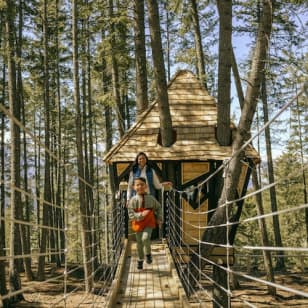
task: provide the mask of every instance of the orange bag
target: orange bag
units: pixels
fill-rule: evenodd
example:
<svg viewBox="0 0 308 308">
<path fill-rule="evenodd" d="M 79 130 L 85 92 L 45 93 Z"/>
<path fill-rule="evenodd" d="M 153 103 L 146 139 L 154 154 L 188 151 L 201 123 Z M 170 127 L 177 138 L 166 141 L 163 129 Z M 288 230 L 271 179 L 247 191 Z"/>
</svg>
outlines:
<svg viewBox="0 0 308 308">
<path fill-rule="evenodd" d="M 155 228 L 156 226 L 156 222 L 153 210 L 149 210 L 151 211 L 145 216 L 143 220 L 137 221 L 136 220 L 132 220 L 132 230 L 135 232 L 139 232 L 143 231 L 146 227 Z M 142 208 L 140 208 L 134 211 L 139 212 L 141 212 L 146 209 Z"/>
</svg>

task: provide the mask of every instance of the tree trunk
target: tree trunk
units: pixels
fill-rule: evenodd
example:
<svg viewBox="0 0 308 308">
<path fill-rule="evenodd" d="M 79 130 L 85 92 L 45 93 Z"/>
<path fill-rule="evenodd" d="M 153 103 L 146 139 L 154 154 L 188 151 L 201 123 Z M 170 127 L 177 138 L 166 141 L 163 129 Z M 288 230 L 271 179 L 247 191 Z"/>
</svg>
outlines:
<svg viewBox="0 0 308 308">
<path fill-rule="evenodd" d="M 20 127 L 14 122 L 13 118 L 10 119 L 11 151 L 11 168 L 10 172 L 11 180 L 11 196 L 10 194 L 11 202 L 11 217 L 10 240 L 9 276 L 10 291 L 14 292 L 21 289 L 20 279 L 15 258 L 15 256 L 21 253 L 20 232 L 19 224 L 15 223 L 14 219 L 20 219 L 19 215 L 21 207 L 21 193 L 15 189 L 20 189 Z M 15 32 L 14 24 L 15 14 L 14 16 L 15 5 L 13 1 L 9 0 L 6 1 L 7 7 L 7 17 L 6 24 L 7 46 L 8 90 L 8 96 L 10 111 L 13 117 L 20 120 L 20 107 L 16 95 L 16 71 L 14 38 Z M 13 297 L 13 301 L 23 300 L 23 295 L 21 293 Z"/>
<path fill-rule="evenodd" d="M 232 0 L 223 1 L 225 0 L 218 0 L 217 4 L 219 15 L 219 56 L 218 79 L 217 131 L 217 140 L 220 145 L 227 146 L 231 144 L 230 114 L 231 94 L 231 66 L 232 44 Z M 217 307 L 221 304 L 225 307 L 230 307 L 230 302 L 226 293 L 214 283 L 213 296 L 214 298 L 213 303 L 213 307 Z M 213 268 L 213 279 L 219 285 L 228 290 L 227 282 L 228 284 L 227 272 L 215 266 Z M 223 243 L 227 244 L 226 228 L 221 228 L 221 232 L 223 232 L 221 239 Z M 235 196 L 234 188 L 229 187 L 230 193 Z M 237 170 L 234 176 L 239 177 L 240 172 Z"/>
<path fill-rule="evenodd" d="M 1 136 L 0 153 L 1 165 L 0 163 L 1 168 L 0 173 L 0 257 L 6 256 L 5 247 L 6 247 L 5 238 L 6 240 L 5 215 L 5 157 L 5 116 L 3 112 L 1 112 Z M 5 268 L 6 266 L 4 260 L 0 260 L 0 295 L 3 295 L 7 293 Z M 2 76 L 2 81 L 1 88 L 2 86 L 1 97 L 1 102 L 5 102 L 5 86 L 6 80 L 5 75 L 6 67 L 7 66 L 3 65 Z"/>
<path fill-rule="evenodd" d="M 72 29 L 73 45 L 73 70 L 74 92 L 74 99 L 76 111 L 76 135 L 77 157 L 78 176 L 79 178 L 78 182 L 79 184 L 79 196 L 80 208 L 82 231 L 82 239 L 83 257 L 85 280 L 85 291 L 88 292 L 92 291 L 93 281 L 91 277 L 92 272 L 91 251 L 91 243 L 89 235 L 90 226 L 88 224 L 88 214 L 86 200 L 86 191 L 84 182 L 83 182 L 85 178 L 84 173 L 84 165 L 82 133 L 82 125 L 81 116 L 79 84 L 78 47 L 78 35 L 77 37 L 78 29 L 77 4 L 77 0 L 73 0 L 72 5 L 72 21 L 73 25 Z"/>
<path fill-rule="evenodd" d="M 267 277 L 267 281 L 272 282 L 270 283 L 275 283 L 275 281 L 273 269 L 271 256 L 271 252 L 267 250 L 263 250 L 264 264 L 266 272 Z M 259 227 L 261 232 L 262 244 L 263 247 L 269 247 L 270 245 L 268 238 L 268 236 L 266 226 L 266 222 L 264 218 L 259 218 L 258 221 Z M 257 193 L 259 194 L 256 194 L 256 201 L 258 217 L 264 215 L 264 213 L 262 197 L 261 193 Z M 252 180 L 255 192 L 256 190 L 257 192 L 260 188 L 260 184 L 259 186 L 258 179 L 256 170 L 255 167 L 252 171 Z M 276 294 L 276 288 L 268 285 L 267 287 L 270 295 L 275 296 Z"/>
<path fill-rule="evenodd" d="M 63 196 L 64 182 L 62 182 L 64 170 L 62 163 L 60 163 L 64 161 L 63 157 L 62 144 L 62 118 L 60 86 L 60 67 L 59 44 L 59 26 L 58 22 L 59 20 L 58 16 L 59 12 L 59 0 L 56 0 L 56 19 L 57 23 L 56 36 L 55 41 L 56 39 L 56 78 L 56 104 L 58 113 L 57 130 L 57 142 L 58 140 L 57 149 L 57 167 L 56 191 L 55 202 L 58 207 L 56 210 L 56 223 L 59 230 L 59 240 L 58 240 L 60 248 L 59 257 L 57 260 L 58 262 L 57 266 L 60 267 L 61 263 L 65 261 L 65 255 L 64 251 L 65 247 L 65 234 L 63 230 L 64 228 L 64 207 Z"/>
<path fill-rule="evenodd" d="M 94 156 L 95 162 L 95 176 L 94 178 L 95 182 L 96 196 L 95 194 L 96 207 L 96 211 L 95 213 L 97 221 L 97 229 L 101 230 L 103 229 L 102 222 L 103 221 L 102 217 L 103 213 L 100 212 L 101 205 L 100 184 L 100 164 L 99 157 L 100 156 L 96 155 Z M 98 260 L 99 264 L 103 264 L 102 252 L 102 248 L 101 244 L 102 244 L 101 236 L 104 232 L 103 230 L 102 232 L 98 232 L 97 237 Z M 99 151 L 98 149 L 99 145 L 98 136 L 97 131 L 96 124 L 95 121 L 93 127 L 94 131 L 95 147 L 97 154 Z"/>
<path fill-rule="evenodd" d="M 196 0 L 190 0 L 191 5 L 192 9 L 192 23 L 194 31 L 194 35 L 195 45 L 197 60 L 197 67 L 198 77 L 202 84 L 204 85 L 205 89 L 207 89 L 207 81 L 205 69 L 205 64 L 203 50 L 201 33 L 200 28 L 198 9 L 198 5 Z"/>
<path fill-rule="evenodd" d="M 241 167 L 241 159 L 243 155 L 241 148 L 250 132 L 251 125 L 255 111 L 264 68 L 266 60 L 271 31 L 272 21 L 272 2 L 269 0 L 264 1 L 263 14 L 259 26 L 256 46 L 252 62 L 252 67 L 248 82 L 248 86 L 237 131 L 232 146 L 234 154 L 226 171 L 223 190 L 219 202 L 218 207 L 208 223 L 208 226 L 215 226 L 225 224 L 232 208 L 232 204 L 228 205 L 227 210 L 225 204 L 227 200 L 234 200 L 237 192 L 237 188 Z M 202 243 L 212 243 L 210 244 L 201 244 L 201 253 L 205 258 L 211 255 L 214 245 L 212 244 L 225 244 L 227 239 L 226 236 L 226 227 L 221 227 L 217 228 L 207 228 L 202 237 Z M 194 263 L 197 260 L 192 259 L 188 266 L 189 278 L 192 286 L 194 286 L 194 281 L 193 277 L 197 277 L 197 275 Z M 205 261 L 201 258 L 201 268 L 205 266 Z M 222 303 L 223 306 L 227 305 L 229 303 Z"/>
<path fill-rule="evenodd" d="M 35 150 L 34 159 L 35 179 L 35 194 L 37 202 L 37 211 L 36 216 L 37 214 L 36 221 L 37 225 L 41 225 L 40 215 L 41 217 L 41 210 L 40 212 L 41 206 L 41 192 L 40 194 L 41 189 L 40 185 L 41 181 L 41 167 L 40 169 L 41 153 L 40 137 L 41 125 L 41 117 L 39 117 L 39 123 L 37 128 L 36 125 L 36 119 L 34 114 L 33 119 L 34 124 L 34 128 L 35 132 L 38 128 L 38 132 L 37 135 L 39 140 L 38 143 L 36 139 L 35 138 L 34 143 L 34 152 Z M 41 237 L 41 229 L 36 230 L 38 234 L 37 243 L 37 247 L 40 247 Z"/>
<path fill-rule="evenodd" d="M 266 151 L 267 155 L 267 163 L 268 171 L 269 183 L 274 183 L 275 181 L 272 155 L 271 142 L 270 128 L 267 126 L 265 129 Z M 263 106 L 263 110 L 264 114 L 263 116 L 265 125 L 269 121 L 267 100 L 267 96 L 265 78 L 265 73 L 262 80 L 262 88 L 261 95 Z M 273 215 L 272 220 L 273 218 L 273 224 L 275 241 L 276 247 L 283 247 L 280 229 L 279 219 L 278 215 Z M 270 197 L 271 209 L 273 213 L 277 212 L 278 208 L 277 207 L 276 190 L 275 186 L 271 186 L 269 190 L 270 190 Z M 276 260 L 276 270 L 285 270 L 284 253 L 283 251 L 276 251 L 279 256 Z"/>
<path fill-rule="evenodd" d="M 49 260 L 53 263 L 57 263 L 57 256 L 54 252 L 58 251 L 57 242 L 57 233 L 55 229 L 56 223 L 56 211 L 57 209 L 55 205 L 55 186 L 56 162 L 54 157 L 50 157 L 50 181 L 51 185 L 50 192 L 52 206 L 50 206 L 49 225 L 52 229 L 49 230 L 49 251 L 52 253 L 49 253 Z M 56 132 L 54 129 L 56 124 L 55 122 L 54 113 L 50 113 L 50 127 L 51 131 L 50 138 L 50 149 L 52 153 L 55 153 L 56 143 L 56 138 L 55 134 Z M 54 98 L 51 98 L 49 105 L 52 106 L 54 105 Z"/>
<path fill-rule="evenodd" d="M 94 147 L 93 138 L 93 118 L 92 103 L 93 105 L 92 96 L 92 91 L 91 78 L 92 80 L 91 71 L 91 43 L 90 26 L 89 21 L 87 18 L 86 27 L 86 36 L 87 38 L 85 51 L 86 49 L 86 79 L 87 83 L 86 86 L 87 108 L 88 120 L 86 129 L 88 138 L 88 161 L 87 165 L 88 171 L 87 177 L 86 179 L 89 184 L 87 187 L 87 193 L 89 201 L 89 207 L 92 216 L 95 212 L 95 204 L 93 192 L 94 186 L 94 155 L 93 151 Z M 94 268 L 98 267 L 97 250 L 97 236 L 95 232 L 93 232 L 92 237 L 93 246 L 92 253 Z M 93 215 L 91 219 L 92 229 L 97 230 L 95 223 L 95 219 Z"/>
<path fill-rule="evenodd" d="M 87 26 L 85 21 L 83 18 L 82 22 L 82 29 L 80 32 L 82 36 L 81 43 L 81 49 L 84 53 L 81 58 L 81 82 L 82 100 L 80 100 L 81 110 L 81 115 L 83 138 L 83 152 L 85 189 L 85 195 L 88 215 L 87 220 L 88 220 L 87 225 L 92 227 L 89 229 L 93 229 L 92 221 L 93 207 L 93 200 L 92 189 L 93 185 L 91 184 L 89 166 L 89 152 L 88 123 L 87 119 L 91 116 L 88 110 L 88 106 L 87 102 L 89 99 L 89 93 L 87 89 L 88 83 L 87 76 L 87 57 L 88 59 L 87 51 L 87 47 L 86 40 L 88 39 L 89 33 L 87 33 Z M 90 242 L 93 243 L 93 235 L 90 231 L 88 235 L 89 236 Z"/>
<path fill-rule="evenodd" d="M 125 130 L 124 123 L 124 119 L 123 115 L 120 95 L 119 88 L 119 76 L 117 58 L 116 60 L 115 51 L 117 50 L 116 45 L 115 39 L 114 38 L 116 34 L 116 30 L 114 25 L 113 6 L 113 0 L 109 0 L 109 7 L 110 29 L 110 43 L 112 74 L 112 80 L 113 98 L 115 102 L 116 115 L 118 124 L 118 128 L 120 136 L 121 138 L 124 134 Z"/>
<path fill-rule="evenodd" d="M 232 70 L 236 87 L 238 96 L 239 102 L 241 109 L 243 108 L 244 100 L 244 96 L 241 84 L 241 80 L 235 56 L 233 48 L 232 47 L 231 62 L 232 66 Z"/>
<path fill-rule="evenodd" d="M 240 77 L 237 66 L 236 61 L 233 50 L 232 51 L 232 70 L 234 75 L 234 79 L 236 84 L 237 92 L 241 109 L 243 108 L 244 102 L 244 95 L 242 89 Z M 272 263 L 271 254 L 268 250 L 264 250 L 263 253 L 265 268 L 267 275 L 268 281 L 275 283 L 275 281 Z M 259 226 L 261 232 L 262 240 L 262 246 L 269 246 L 268 234 L 267 232 L 265 219 L 262 218 L 258 220 Z M 256 196 L 257 211 L 259 216 L 263 215 L 264 213 L 263 207 L 262 194 L 258 193 Z M 260 187 L 255 167 L 252 171 L 252 180 L 255 191 L 258 191 Z M 270 295 L 276 296 L 276 288 L 272 287 L 273 286 L 268 286 L 268 290 Z"/>
<path fill-rule="evenodd" d="M 217 3 L 219 15 L 219 56 L 218 79 L 217 126 L 217 140 L 220 145 L 225 146 L 229 146 L 231 142 L 230 116 L 231 92 L 231 78 L 232 42 L 232 0 L 218 0 Z"/>
<path fill-rule="evenodd" d="M 32 250 L 30 249 L 31 245 L 30 241 L 31 239 L 31 230 L 30 226 L 21 226 L 22 233 L 24 245 L 23 254 L 30 255 Z M 24 172 L 24 190 L 28 193 L 28 174 L 27 151 L 26 134 L 23 130 L 23 150 Z M 27 280 L 30 281 L 34 279 L 33 273 L 31 267 L 31 257 L 25 257 L 24 260 L 24 266 L 26 274 Z M 25 221 L 29 223 L 31 218 L 30 215 L 31 212 L 29 198 L 27 194 L 25 196 Z M 22 117 L 22 122 L 24 126 L 26 125 L 24 101 L 21 97 Z M 17 92 L 22 93 L 22 82 L 21 69 L 19 66 L 18 71 L 18 82 L 20 90 Z"/>
<path fill-rule="evenodd" d="M 62 201 L 61 216 L 61 221 L 60 223 L 62 227 L 63 225 L 62 229 L 64 229 L 68 221 L 67 216 L 68 218 L 68 214 L 66 208 L 65 210 L 66 198 L 66 194 L 67 178 L 66 167 L 62 168 L 62 176 L 61 174 L 62 180 L 62 187 L 61 192 L 62 192 L 61 196 Z M 66 239 L 66 232 L 62 231 L 60 238 L 62 255 L 61 253 L 61 261 L 64 262 L 67 255 L 63 252 L 66 246 L 67 237 Z M 64 149 L 62 153 L 63 157 L 63 162 L 64 166 L 66 164 L 68 160 L 66 156 L 67 156 L 65 148 Z"/>
<path fill-rule="evenodd" d="M 273 161 L 272 156 L 271 143 L 270 128 L 266 126 L 265 131 L 266 145 L 267 159 L 268 175 L 269 179 L 269 183 L 274 183 L 275 180 L 274 177 Z M 279 218 L 277 215 L 273 215 L 273 224 L 275 240 L 276 247 L 282 247 L 282 241 L 281 237 L 280 228 Z M 267 101 L 266 91 L 265 86 L 265 82 L 263 82 L 262 93 L 262 98 L 264 115 L 264 124 L 268 122 L 269 118 L 268 116 Z M 275 185 L 270 188 L 270 197 L 271 209 L 273 213 L 277 212 L 277 207 L 276 192 Z M 284 258 L 284 251 L 276 251 L 279 256 L 276 260 L 276 269 L 281 270 L 285 269 Z"/>
<path fill-rule="evenodd" d="M 213 308 L 218 308 L 225 307 L 223 308 L 231 307 L 231 304 L 229 299 L 228 298 L 227 293 L 221 288 L 225 288 L 227 289 L 228 282 L 228 278 L 225 270 L 219 267 L 220 266 L 213 265 L 213 277 L 214 281 L 220 285 L 218 286 L 217 287 L 214 283 L 213 290 Z"/>
<path fill-rule="evenodd" d="M 160 121 L 160 130 L 161 134 L 162 146 L 167 147 L 171 146 L 174 141 L 173 139 L 172 120 L 170 112 L 167 90 L 166 76 L 164 62 L 162 46 L 159 16 L 159 12 L 158 7 L 157 0 L 147 0 L 147 4 L 149 16 L 149 21 L 151 40 L 151 44 L 153 61 L 154 67 L 153 66 L 154 72 L 156 89 Z"/>
<path fill-rule="evenodd" d="M 134 26 L 135 32 L 134 36 L 135 40 L 135 48 L 136 70 L 136 99 L 137 117 L 141 116 L 140 115 L 148 106 L 147 70 L 146 57 L 145 38 L 144 7 L 144 0 L 134 0 L 135 8 L 135 28 Z"/>
<path fill-rule="evenodd" d="M 167 71 L 167 82 L 169 82 L 171 78 L 171 65 L 172 63 L 170 59 L 170 22 L 168 6 L 168 2 L 166 1 L 164 4 L 164 8 L 166 12 L 166 48 L 165 55 L 166 53 Z"/>
<path fill-rule="evenodd" d="M 106 105 L 104 106 L 105 112 L 104 111 L 105 125 L 105 141 L 106 153 L 111 149 L 112 145 L 112 114 L 110 106 Z M 108 194 L 105 194 L 104 211 L 104 235 L 105 249 L 104 249 L 106 254 L 105 257 L 105 261 L 108 265 L 109 261 L 109 254 L 108 250 L 109 246 L 109 242 L 108 221 L 108 211 L 107 207 L 110 202 L 109 197 L 108 199 Z M 108 78 L 104 69 L 103 78 L 102 76 L 103 83 L 104 93 L 107 93 Z M 109 176 L 110 190 L 111 190 L 113 186 L 111 184 L 113 180 L 108 173 L 108 168 L 107 166 L 106 171 L 106 172 Z M 112 206 L 114 205 L 113 203 Z"/>
<path fill-rule="evenodd" d="M 25 110 L 23 93 L 22 72 L 21 63 L 19 60 L 17 67 L 17 92 L 19 96 L 19 103 L 21 107 L 22 113 L 22 122 L 24 126 L 26 122 L 25 115 Z M 18 37 L 16 47 L 16 54 L 18 59 L 22 59 L 22 53 L 21 51 L 23 47 L 22 45 L 23 15 L 23 6 L 20 0 L 19 2 L 18 11 L 19 18 L 18 33 Z M 23 248 L 23 254 L 29 255 L 31 253 L 30 246 L 30 237 L 31 231 L 29 226 L 21 225 L 21 232 Z M 23 150 L 24 172 L 24 190 L 28 193 L 28 175 L 27 152 L 26 133 L 27 132 L 23 131 Z M 30 281 L 34 279 L 31 267 L 31 259 L 32 258 L 28 257 L 23 259 L 27 280 Z M 27 222 L 30 222 L 30 204 L 28 195 L 26 193 L 24 207 L 25 205 L 25 217 L 22 218 Z"/>
<path fill-rule="evenodd" d="M 51 201 L 51 184 L 50 171 L 51 167 L 49 150 L 50 152 L 50 106 L 49 75 L 49 61 L 48 44 L 49 40 L 48 25 L 48 18 L 47 1 L 45 0 L 44 5 L 43 31 L 44 35 L 43 39 L 44 43 L 44 102 L 45 140 L 44 144 L 45 148 L 44 183 L 44 191 L 43 214 L 42 218 L 43 220 L 43 228 L 41 232 L 40 250 L 40 254 L 38 261 L 37 280 L 45 280 L 45 257 L 48 239 L 50 222 L 50 218 L 52 214 L 52 210 L 50 205 Z"/>
</svg>

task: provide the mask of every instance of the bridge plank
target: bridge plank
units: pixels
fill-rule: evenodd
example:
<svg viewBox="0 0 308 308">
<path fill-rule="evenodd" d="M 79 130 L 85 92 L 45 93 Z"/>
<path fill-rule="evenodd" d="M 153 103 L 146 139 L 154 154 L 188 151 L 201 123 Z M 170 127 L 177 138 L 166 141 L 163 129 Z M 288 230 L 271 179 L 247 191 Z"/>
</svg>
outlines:
<svg viewBox="0 0 308 308">
<path fill-rule="evenodd" d="M 152 246 L 153 264 L 148 264 L 144 263 L 144 270 L 137 270 L 137 261 L 136 242 L 130 242 L 130 252 L 126 259 L 125 269 L 123 274 L 118 292 L 118 296 L 116 302 L 116 307 L 161 307 L 170 308 L 174 307 L 178 308 L 182 306 L 177 290 L 174 289 L 175 282 L 172 275 L 166 252 L 165 245 L 160 242 L 153 242 Z"/>
</svg>

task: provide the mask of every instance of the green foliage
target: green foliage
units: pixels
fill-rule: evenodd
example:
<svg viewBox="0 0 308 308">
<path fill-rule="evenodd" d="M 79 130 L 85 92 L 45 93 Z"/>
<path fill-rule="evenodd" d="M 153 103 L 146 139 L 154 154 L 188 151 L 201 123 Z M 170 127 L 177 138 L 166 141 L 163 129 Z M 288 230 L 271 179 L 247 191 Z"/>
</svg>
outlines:
<svg viewBox="0 0 308 308">
<path fill-rule="evenodd" d="M 307 178 L 308 175 L 307 160 L 303 166 L 300 157 L 292 150 L 281 155 L 276 161 L 276 178 L 279 183 L 277 187 L 277 199 L 279 203 L 279 210 L 289 209 L 291 211 L 285 214 L 280 215 L 281 229 L 284 245 L 290 247 L 307 247 L 306 237 L 307 239 L 305 217 L 305 209 L 299 209 L 297 208 L 304 204 L 305 199 L 304 194 L 304 180 L 303 175 Z M 293 262 L 297 263 L 299 258 L 293 258 Z"/>
<path fill-rule="evenodd" d="M 6 8 L 6 1 L 4 0 L 0 0 L 0 10 L 2 10 Z"/>
<path fill-rule="evenodd" d="M 194 34 L 192 26 L 192 11 L 190 1 L 168 1 L 169 25 L 169 41 L 171 56 L 171 65 L 177 67 L 186 68 L 192 71 L 196 72 L 197 69 L 196 54 L 194 38 Z M 212 93 L 215 91 L 215 72 L 214 74 L 216 57 L 215 52 L 212 47 L 217 46 L 218 40 L 217 28 L 218 24 L 218 20 L 215 6 L 211 4 L 207 1 L 203 2 L 197 1 L 201 33 L 202 37 L 203 49 L 205 61 L 205 67 L 208 78 L 208 86 Z"/>
<path fill-rule="evenodd" d="M 299 209 L 304 203 L 304 187 L 303 170 L 307 179 L 308 174 L 307 161 L 302 165 L 301 157 L 292 150 L 280 155 L 275 161 L 275 179 L 278 184 L 276 187 L 276 192 L 278 211 L 278 215 L 280 223 L 281 233 L 282 240 L 284 247 L 307 247 L 306 237 L 305 209 Z M 260 228 L 258 224 L 258 219 L 239 224 L 235 245 L 240 247 L 245 246 L 263 246 L 261 239 Z M 275 245 L 272 221 L 270 198 L 268 190 L 262 191 L 262 196 L 264 212 L 269 215 L 264 218 L 266 225 L 271 246 Z M 256 203 L 254 197 L 249 197 L 245 202 L 241 219 L 243 221 L 248 218 L 257 218 Z M 263 262 L 261 250 L 243 250 L 239 249 L 237 253 L 245 255 L 238 260 L 244 265 L 252 255 L 257 256 L 256 261 L 260 271 Z M 299 253 L 290 251 L 285 253 L 286 257 L 285 260 L 287 267 L 291 270 L 302 265 L 302 260 Z"/>
</svg>

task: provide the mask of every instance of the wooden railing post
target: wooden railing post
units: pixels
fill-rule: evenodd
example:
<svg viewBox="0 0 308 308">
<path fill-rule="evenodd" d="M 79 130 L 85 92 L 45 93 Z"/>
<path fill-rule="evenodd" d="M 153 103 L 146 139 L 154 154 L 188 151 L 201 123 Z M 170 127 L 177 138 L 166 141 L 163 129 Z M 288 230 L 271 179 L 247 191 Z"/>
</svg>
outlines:
<svg viewBox="0 0 308 308">
<path fill-rule="evenodd" d="M 120 197 L 122 201 L 121 204 L 124 208 L 123 210 L 124 214 L 124 231 L 125 237 L 127 240 L 128 236 L 128 221 L 129 223 L 128 214 L 126 203 L 126 199 L 128 187 L 128 183 L 123 181 L 119 184 Z"/>
</svg>

